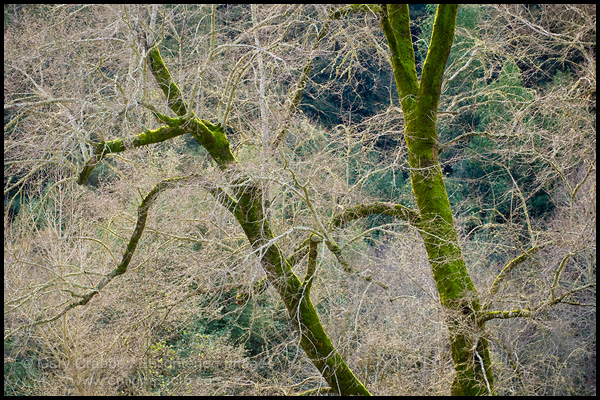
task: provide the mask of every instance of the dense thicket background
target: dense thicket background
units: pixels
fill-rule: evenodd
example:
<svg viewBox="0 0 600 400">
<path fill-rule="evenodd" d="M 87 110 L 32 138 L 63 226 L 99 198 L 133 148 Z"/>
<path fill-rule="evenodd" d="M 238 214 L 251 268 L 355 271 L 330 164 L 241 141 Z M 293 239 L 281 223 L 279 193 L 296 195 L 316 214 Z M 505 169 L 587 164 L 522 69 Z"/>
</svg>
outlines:
<svg viewBox="0 0 600 400">
<path fill-rule="evenodd" d="M 375 200 L 414 206 L 402 133 L 403 122 L 385 40 L 375 14 L 359 13 L 328 21 L 330 6 L 248 5 L 95 6 L 4 5 L 4 395 L 212 394 L 249 395 L 293 394 L 324 384 L 300 348 L 283 304 L 271 288 L 236 301 L 241 285 L 249 288 L 265 275 L 238 224 L 200 185 L 182 185 L 163 194 L 150 213 L 147 228 L 127 274 L 112 282 L 93 300 L 50 323 L 31 326 L 34 321 L 53 317 L 118 264 L 134 226 L 140 200 L 162 179 L 201 172 L 217 183 L 222 176 L 192 137 L 183 137 L 114 155 L 97 166 L 85 187 L 74 183 L 95 142 L 127 137 L 159 126 L 149 108 L 167 114 L 168 107 L 140 52 L 138 31 L 148 29 L 155 34 L 170 72 L 199 118 L 225 123 L 236 157 L 251 175 L 266 186 L 270 221 L 282 249 L 289 255 L 316 225 L 349 206 Z M 541 248 L 511 272 L 506 285 L 491 299 L 498 310 L 537 308 L 531 317 L 488 321 L 497 393 L 528 395 L 594 395 L 596 391 L 596 229 L 596 5 L 466 5 L 459 8 L 456 35 L 447 68 L 438 118 L 443 171 L 469 272 L 483 297 L 503 266 L 533 246 Z M 349 261 L 363 274 L 347 273 L 326 249 L 320 249 L 313 299 L 327 331 L 358 377 L 375 394 L 447 394 L 454 373 L 437 293 L 419 233 L 392 217 L 372 216 L 333 233 Z M 436 7 L 418 4 L 409 8 L 418 69 L 426 57 Z M 314 60 L 298 111 L 289 116 L 286 102 L 308 60 Z M 289 130 L 279 152 L 271 153 L 263 145 L 289 123 Z M 327 37 L 315 46 L 315 36 L 327 23 Z M 297 272 L 303 274 L 305 262 L 298 263 Z M 557 305 L 550 301 L 568 293 Z"/>
</svg>

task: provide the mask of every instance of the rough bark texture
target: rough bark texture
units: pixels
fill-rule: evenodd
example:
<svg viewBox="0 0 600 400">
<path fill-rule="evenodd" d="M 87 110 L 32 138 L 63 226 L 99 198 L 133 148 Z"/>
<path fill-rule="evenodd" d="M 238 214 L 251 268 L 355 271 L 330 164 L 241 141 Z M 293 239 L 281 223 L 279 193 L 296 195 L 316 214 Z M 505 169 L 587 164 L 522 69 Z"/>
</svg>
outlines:
<svg viewBox="0 0 600 400">
<path fill-rule="evenodd" d="M 453 359 L 456 371 L 456 377 L 452 386 L 452 395 L 476 395 L 493 393 L 493 379 L 487 342 L 484 337 L 482 326 L 477 325 L 477 315 L 481 307 L 477 291 L 467 271 L 458 241 L 438 156 L 439 143 L 436 128 L 437 111 L 443 74 L 452 43 L 458 5 L 439 5 L 436 16 L 430 45 L 419 84 L 417 77 L 409 23 L 408 5 L 388 5 L 382 9 L 381 23 L 389 44 L 394 72 L 405 121 L 405 137 L 408 149 L 408 159 L 411 170 L 411 182 L 419 213 L 419 231 L 424 241 L 442 305 L 446 311 Z"/>
</svg>

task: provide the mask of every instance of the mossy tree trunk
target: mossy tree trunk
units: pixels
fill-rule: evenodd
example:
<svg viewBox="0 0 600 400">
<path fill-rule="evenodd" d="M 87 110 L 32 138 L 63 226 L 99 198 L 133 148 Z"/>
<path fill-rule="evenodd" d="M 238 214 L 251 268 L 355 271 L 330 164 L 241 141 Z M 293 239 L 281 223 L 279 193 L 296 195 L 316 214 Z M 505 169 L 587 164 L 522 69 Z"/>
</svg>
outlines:
<svg viewBox="0 0 600 400">
<path fill-rule="evenodd" d="M 191 134 L 208 152 L 219 167 L 229 173 L 233 190 L 231 196 L 219 188 L 209 188 L 210 192 L 231 212 L 243 230 L 256 253 L 260 255 L 260 261 L 266 273 L 267 280 L 281 296 L 300 338 L 300 345 L 328 383 L 331 391 L 344 395 L 370 395 L 369 391 L 356 377 L 333 345 L 322 325 L 316 310 L 310 299 L 311 276 L 302 282 L 293 271 L 290 263 L 276 242 L 265 214 L 263 196 L 260 185 L 250 177 L 245 175 L 230 148 L 229 142 L 222 126 L 196 117 L 189 108 L 183 96 L 164 63 L 158 47 L 145 44 L 146 48 L 148 65 L 158 84 L 164 93 L 170 108 L 180 118 L 172 118 L 153 111 L 157 119 L 167 124 L 156 130 L 150 130 L 126 140 L 119 139 L 108 142 L 101 142 L 95 148 L 94 154 L 80 173 L 78 183 L 83 185 L 96 165 L 108 154 L 163 141 L 184 134 Z M 141 234 L 141 229 L 135 237 L 135 245 Z M 129 258 L 135 249 L 134 245 L 129 253 Z"/>
<path fill-rule="evenodd" d="M 420 84 L 417 78 L 407 5 L 388 5 L 381 8 L 372 7 L 381 13 L 381 23 L 392 54 L 392 63 L 405 121 L 405 134 L 408 150 L 412 185 L 418 207 L 418 213 L 400 205 L 381 203 L 359 205 L 333 218 L 331 227 L 341 227 L 348 221 L 374 214 L 392 215 L 406 220 L 418 228 L 423 238 L 442 304 L 447 313 L 452 355 L 457 373 L 452 388 L 452 394 L 467 395 L 494 393 L 488 346 L 476 319 L 481 307 L 476 289 L 469 276 L 461 253 L 438 158 L 438 138 L 436 128 L 436 116 L 443 73 L 451 47 L 457 10 L 457 5 L 439 5 L 430 46 L 424 66 Z M 102 143 L 96 146 L 95 153 L 81 172 L 78 183 L 84 183 L 92 169 L 106 154 L 162 141 L 183 134 L 191 134 L 208 152 L 221 170 L 230 171 L 232 192 L 231 196 L 220 189 L 215 189 L 216 197 L 234 216 L 244 231 L 253 248 L 259 255 L 269 283 L 278 291 L 300 336 L 300 345 L 331 387 L 332 391 L 345 395 L 370 395 L 368 391 L 354 375 L 331 342 L 310 299 L 310 283 L 312 279 L 309 275 L 301 282 L 275 240 L 265 214 L 263 196 L 260 185 L 249 176 L 245 176 L 230 149 L 228 140 L 221 126 L 199 118 L 189 109 L 182 94 L 168 71 L 156 46 L 147 45 L 147 61 L 172 110 L 180 118 L 171 118 L 155 112 L 156 117 L 167 125 L 155 131 L 147 131 L 133 138 Z M 326 241 L 330 249 L 337 246 Z"/>
<path fill-rule="evenodd" d="M 477 325 L 477 316 L 481 307 L 476 289 L 467 271 L 458 241 L 438 156 L 439 143 L 436 128 L 436 118 L 443 74 L 452 43 L 458 6 L 442 4 L 437 9 L 431 41 L 419 83 L 417 76 L 411 35 L 408 5 L 386 5 L 381 10 L 381 22 L 391 53 L 391 59 L 405 122 L 405 134 L 412 187 L 420 215 L 419 222 L 419 231 L 424 241 L 442 305 L 446 312 L 452 355 L 456 371 L 456 377 L 452 386 L 452 395 L 477 395 L 494 393 L 492 373 L 487 341 L 483 335 L 483 327 Z"/>
</svg>

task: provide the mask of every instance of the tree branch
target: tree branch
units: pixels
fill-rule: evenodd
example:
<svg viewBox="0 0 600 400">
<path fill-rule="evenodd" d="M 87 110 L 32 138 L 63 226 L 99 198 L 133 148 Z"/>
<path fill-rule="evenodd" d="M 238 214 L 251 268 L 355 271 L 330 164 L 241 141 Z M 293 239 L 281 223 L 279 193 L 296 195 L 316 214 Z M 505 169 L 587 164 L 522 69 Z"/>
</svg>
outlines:
<svg viewBox="0 0 600 400">
<path fill-rule="evenodd" d="M 482 324 L 492 319 L 506 319 L 520 317 L 532 317 L 532 310 L 526 309 L 521 310 L 520 308 L 516 310 L 504 311 L 487 311 L 481 314 L 478 319 L 478 323 Z"/>
<path fill-rule="evenodd" d="M 213 124 L 209 121 L 196 118 L 194 113 L 187 105 L 180 90 L 173 80 L 159 52 L 158 47 L 154 46 L 148 50 L 147 60 L 151 70 L 156 79 L 159 86 L 165 95 L 169 107 L 186 122 L 185 126 L 186 130 L 183 133 L 189 132 L 206 149 L 221 168 L 223 168 L 228 164 L 234 162 L 235 158 L 231 152 L 229 142 L 225 134 L 224 129 L 220 124 Z M 166 116 L 155 114 L 158 118 L 162 119 Z"/>
<path fill-rule="evenodd" d="M 159 50 L 157 46 L 148 49 L 147 60 L 151 70 L 166 98 L 167 98 L 168 106 L 178 115 L 182 117 L 188 114 L 188 107 L 179 88 L 174 82 L 171 75 L 165 65 Z"/>
<path fill-rule="evenodd" d="M 318 251 L 317 246 L 323 240 L 319 236 L 312 234 L 309 239 L 309 243 L 308 260 L 306 272 L 302 285 L 305 287 L 305 294 L 309 295 L 313 280 L 316 269 Z"/>
<path fill-rule="evenodd" d="M 418 90 L 418 83 L 410 25 L 409 9 L 407 4 L 389 4 L 381 8 L 381 24 L 391 52 L 391 59 L 396 83 L 402 104 L 405 113 L 414 107 L 414 102 L 408 103 L 409 99 L 416 97 Z"/>
<path fill-rule="evenodd" d="M 37 320 L 27 325 L 23 325 L 5 335 L 5 340 L 25 327 L 32 327 L 57 320 L 59 318 L 75 307 L 87 304 L 94 296 L 117 276 L 125 273 L 132 258 L 145 227 L 149 208 L 155 201 L 160 193 L 166 189 L 173 187 L 176 184 L 190 178 L 191 177 L 177 177 L 164 180 L 160 182 L 151 190 L 138 207 L 138 215 L 137 222 L 121 261 L 115 269 L 105 275 L 103 279 L 92 289 L 83 295 L 71 294 L 75 297 L 81 297 L 78 301 L 71 303 L 60 312 L 54 316 L 46 319 Z"/>
<path fill-rule="evenodd" d="M 380 214 L 392 216 L 402 219 L 414 225 L 418 224 L 419 214 L 415 211 L 402 205 L 384 202 L 376 202 L 369 204 L 360 204 L 345 210 L 332 218 L 329 225 L 340 228 L 350 222 L 356 219 L 367 217 L 371 215 Z"/>
<path fill-rule="evenodd" d="M 178 123 L 172 126 L 164 126 L 155 130 L 148 130 L 135 136 L 124 139 L 118 139 L 106 142 L 100 142 L 95 146 L 93 155 L 88 161 L 80 173 L 77 183 L 82 186 L 87 180 L 89 176 L 97 164 L 108 154 L 122 152 L 129 149 L 143 146 L 164 141 L 181 135 L 186 133 L 186 130 L 182 128 Z"/>
<path fill-rule="evenodd" d="M 458 4 L 439 4 L 437 10 L 430 46 L 423 67 L 419 92 L 419 99 L 423 108 L 437 112 L 441 89 L 442 79 L 446 64 L 451 48 L 454 35 L 456 17 L 458 9 Z"/>
<path fill-rule="evenodd" d="M 547 307 L 560 303 L 574 305 L 595 307 L 595 304 L 583 304 L 576 302 L 565 301 L 566 298 L 576 293 L 596 286 L 595 282 L 580 286 L 568 291 L 560 296 L 555 298 L 552 293 L 550 298 L 540 303 L 536 306 L 530 309 L 521 309 L 506 311 L 485 311 L 480 313 L 477 319 L 479 324 L 482 324 L 492 319 L 504 319 L 520 317 L 531 317 L 536 313 Z"/>
<path fill-rule="evenodd" d="M 488 293 L 488 297 L 485 303 L 483 308 L 485 308 L 492 296 L 498 292 L 500 284 L 504 281 L 513 269 L 518 265 L 525 261 L 536 252 L 540 249 L 544 247 L 553 243 L 554 242 L 547 242 L 545 243 L 531 248 L 512 260 L 504 267 L 502 269 L 490 287 Z"/>
</svg>

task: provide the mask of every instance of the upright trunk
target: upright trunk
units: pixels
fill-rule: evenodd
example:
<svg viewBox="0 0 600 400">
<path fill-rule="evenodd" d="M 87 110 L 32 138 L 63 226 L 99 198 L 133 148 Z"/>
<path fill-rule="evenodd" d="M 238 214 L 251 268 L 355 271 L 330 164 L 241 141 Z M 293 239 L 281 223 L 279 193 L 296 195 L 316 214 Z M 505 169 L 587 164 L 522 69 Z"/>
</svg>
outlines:
<svg viewBox="0 0 600 400">
<path fill-rule="evenodd" d="M 420 214 L 419 230 L 424 242 L 442 305 L 446 311 L 452 354 L 457 375 L 452 387 L 452 393 L 458 395 L 471 395 L 491 393 L 494 389 L 487 342 L 483 336 L 481 327 L 477 326 L 476 316 L 480 309 L 478 294 L 466 268 L 459 244 L 441 171 L 434 144 L 423 143 L 423 137 L 429 136 L 437 139 L 435 124 L 428 118 L 422 119 L 416 118 L 406 124 L 405 135 L 408 148 L 412 187 Z"/>
<path fill-rule="evenodd" d="M 456 377 L 452 386 L 452 395 L 473 395 L 493 393 L 493 379 L 487 342 L 483 336 L 482 327 L 477 325 L 476 317 L 480 307 L 477 291 L 467 271 L 458 241 L 438 156 L 439 143 L 436 128 L 436 119 L 443 72 L 450 51 L 458 5 L 439 5 L 436 17 L 430 46 L 419 83 L 417 77 L 409 23 L 408 5 L 389 5 L 382 10 L 382 25 L 389 44 L 394 72 L 405 120 L 405 137 L 407 145 L 412 187 L 420 215 L 418 227 L 424 242 L 442 305 L 446 312 L 452 355 L 456 371 Z"/>
</svg>

